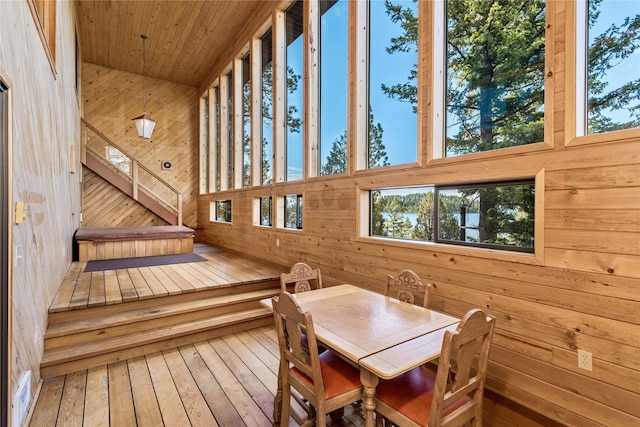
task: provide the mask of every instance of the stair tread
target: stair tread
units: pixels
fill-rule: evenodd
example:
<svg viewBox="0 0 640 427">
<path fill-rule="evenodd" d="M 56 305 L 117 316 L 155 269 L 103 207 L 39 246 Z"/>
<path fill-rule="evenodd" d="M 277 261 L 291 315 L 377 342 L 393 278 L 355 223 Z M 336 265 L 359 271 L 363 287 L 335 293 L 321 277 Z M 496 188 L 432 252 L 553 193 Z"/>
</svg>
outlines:
<svg viewBox="0 0 640 427">
<path fill-rule="evenodd" d="M 235 294 L 212 296 L 196 300 L 177 302 L 168 302 L 152 308 L 122 311 L 118 312 L 92 315 L 80 320 L 57 322 L 49 324 L 44 336 L 45 340 L 58 337 L 110 327 L 118 326 L 191 312 L 218 307 L 232 303 L 263 299 L 277 294 L 280 289 L 265 289 Z"/>
<path fill-rule="evenodd" d="M 263 307 L 244 310 L 207 319 L 196 320 L 158 329 L 152 332 L 146 331 L 137 332 L 105 340 L 79 344 L 45 351 L 40 366 L 45 367 L 106 353 L 125 349 L 135 346 L 139 346 L 180 336 L 196 333 L 200 331 L 229 324 L 250 318 L 270 316 L 272 311 Z"/>
</svg>

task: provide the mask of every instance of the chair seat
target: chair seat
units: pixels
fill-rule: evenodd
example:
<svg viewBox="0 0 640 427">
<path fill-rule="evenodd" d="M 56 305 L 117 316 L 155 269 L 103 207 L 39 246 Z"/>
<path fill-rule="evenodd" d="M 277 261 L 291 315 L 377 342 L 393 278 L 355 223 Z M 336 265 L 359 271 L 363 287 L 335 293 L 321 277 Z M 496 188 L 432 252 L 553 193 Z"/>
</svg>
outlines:
<svg viewBox="0 0 640 427">
<path fill-rule="evenodd" d="M 360 375 L 359 370 L 346 362 L 330 351 L 326 351 L 319 356 L 322 371 L 322 375 L 325 388 L 325 399 L 329 399 L 333 397 L 361 387 Z M 290 371 L 305 381 L 312 387 L 314 382 L 309 377 L 294 367 Z"/>
<path fill-rule="evenodd" d="M 385 403 L 397 411 L 403 414 L 418 424 L 428 426 L 435 383 L 435 372 L 422 366 L 410 371 L 392 380 L 385 381 L 381 381 L 376 389 L 376 398 Z M 443 412 L 443 416 L 462 406 L 471 399 L 466 396 L 445 408 Z"/>
</svg>

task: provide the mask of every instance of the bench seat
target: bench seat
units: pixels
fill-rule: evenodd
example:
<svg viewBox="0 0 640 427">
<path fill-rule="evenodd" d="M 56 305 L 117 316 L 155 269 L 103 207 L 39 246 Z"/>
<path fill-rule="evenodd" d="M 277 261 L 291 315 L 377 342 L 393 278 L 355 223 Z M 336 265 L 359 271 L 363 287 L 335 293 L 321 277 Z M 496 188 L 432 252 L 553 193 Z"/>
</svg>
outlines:
<svg viewBox="0 0 640 427">
<path fill-rule="evenodd" d="M 195 230 L 185 226 L 162 226 L 112 227 L 80 227 L 75 234 L 74 239 L 78 247 L 78 261 L 84 261 L 137 257 L 190 253 L 193 251 L 193 243 Z"/>
</svg>

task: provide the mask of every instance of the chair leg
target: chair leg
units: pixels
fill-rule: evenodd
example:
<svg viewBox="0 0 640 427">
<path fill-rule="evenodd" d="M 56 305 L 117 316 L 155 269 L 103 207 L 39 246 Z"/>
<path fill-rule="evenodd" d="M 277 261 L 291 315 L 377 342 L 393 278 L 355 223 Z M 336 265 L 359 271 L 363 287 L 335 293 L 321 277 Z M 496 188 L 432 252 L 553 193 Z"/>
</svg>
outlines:
<svg viewBox="0 0 640 427">
<path fill-rule="evenodd" d="M 289 425 L 290 409 L 291 392 L 290 387 L 288 384 L 282 388 L 281 410 L 280 415 L 280 425 L 285 427 Z"/>
</svg>

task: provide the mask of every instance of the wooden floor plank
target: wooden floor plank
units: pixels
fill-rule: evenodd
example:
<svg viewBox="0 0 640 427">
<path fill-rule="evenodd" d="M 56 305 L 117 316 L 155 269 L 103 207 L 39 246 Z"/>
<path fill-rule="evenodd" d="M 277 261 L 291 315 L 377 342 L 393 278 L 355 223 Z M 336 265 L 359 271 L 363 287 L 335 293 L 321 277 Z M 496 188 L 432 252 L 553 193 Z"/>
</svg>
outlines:
<svg viewBox="0 0 640 427">
<path fill-rule="evenodd" d="M 70 302 L 69 307 L 75 309 L 87 306 L 88 302 L 90 285 L 91 281 L 91 273 L 85 273 L 83 272 L 79 274 Z"/>
<path fill-rule="evenodd" d="M 164 358 L 161 353 L 156 353 L 146 356 L 147 363 L 154 388 L 162 416 L 164 425 L 169 426 L 189 426 L 189 419 Z"/>
<path fill-rule="evenodd" d="M 60 376 L 44 380 L 35 406 L 31 420 L 31 425 L 38 426 L 55 426 L 57 421 L 66 376 Z"/>
<path fill-rule="evenodd" d="M 67 375 L 64 385 L 56 427 L 74 427 L 81 426 L 83 422 L 83 416 L 85 403 L 86 375 L 86 371 L 82 371 Z"/>
<path fill-rule="evenodd" d="M 120 292 L 122 296 L 122 302 L 130 301 L 134 301 L 138 300 L 138 295 L 131 279 L 126 269 L 119 269 L 115 271 L 118 280 L 118 284 L 120 288 Z"/>
<path fill-rule="evenodd" d="M 144 356 L 127 361 L 136 415 L 137 426 L 142 427 L 162 426 L 162 418 L 147 365 Z"/>
<path fill-rule="evenodd" d="M 154 297 L 154 295 L 151 289 L 143 277 L 138 268 L 128 268 L 127 271 L 128 272 L 139 299 L 139 300 L 150 299 Z"/>
<path fill-rule="evenodd" d="M 219 368 L 212 371 L 216 379 L 247 426 L 267 426 L 272 424 L 272 417 L 267 417 L 257 404 L 252 398 L 251 394 L 238 380 L 230 369 L 224 362 L 208 342 L 195 343 L 195 348 L 209 367 L 214 366 Z"/>
<path fill-rule="evenodd" d="M 175 283 L 180 287 L 181 291 L 185 293 L 188 292 L 192 292 L 196 290 L 196 288 L 184 278 L 177 273 L 174 269 L 172 269 L 170 265 L 163 265 L 157 267 L 164 273 Z"/>
<path fill-rule="evenodd" d="M 109 427 L 110 423 L 109 418 L 109 394 L 108 371 L 106 366 L 88 369 L 87 376 L 86 395 L 85 400 L 83 425 L 87 427 Z"/>
<path fill-rule="evenodd" d="M 192 274 L 192 271 L 188 268 L 181 264 L 173 264 L 166 267 L 173 270 L 177 274 L 185 280 L 192 286 L 197 290 L 204 290 L 208 288 L 208 286 L 201 278 L 196 275 Z"/>
<path fill-rule="evenodd" d="M 118 425 L 126 426 L 135 425 L 136 420 L 131 387 L 128 369 L 126 361 L 113 363 L 108 365 L 108 375 L 111 425 L 115 426 Z"/>
<path fill-rule="evenodd" d="M 168 291 L 158 279 L 149 267 L 140 267 L 139 270 L 142 276 L 146 282 L 155 297 L 160 297 L 168 295 Z"/>
<path fill-rule="evenodd" d="M 208 341 L 214 350 L 215 350 L 237 379 L 249 393 L 263 413 L 268 416 L 270 420 L 272 419 L 273 403 L 273 395 L 250 368 L 248 368 L 232 349 L 221 338 Z"/>
<path fill-rule="evenodd" d="M 91 279 L 88 302 L 88 307 L 98 306 L 105 305 L 105 285 L 104 272 L 102 271 L 91 272 Z"/>
<path fill-rule="evenodd" d="M 105 288 L 105 301 L 106 305 L 117 304 L 122 303 L 122 297 L 118 283 L 116 272 L 113 270 L 104 270 Z"/>
<path fill-rule="evenodd" d="M 172 350 L 163 352 L 164 357 L 184 406 L 192 426 L 213 427 L 217 427 L 218 425 L 199 389 L 197 384 L 190 372 L 181 354 L 176 348 Z"/>
<path fill-rule="evenodd" d="M 192 344 L 179 349 L 191 373 L 204 397 L 216 418 L 219 425 L 224 426 L 242 426 L 244 422 L 205 362 Z"/>
<path fill-rule="evenodd" d="M 176 284 L 160 267 L 154 267 L 151 271 L 162 284 L 167 291 L 169 295 L 176 295 L 182 293 L 182 288 Z"/>
</svg>

